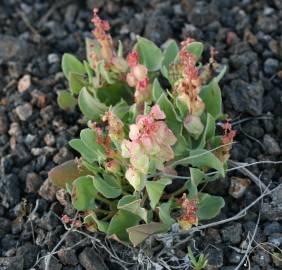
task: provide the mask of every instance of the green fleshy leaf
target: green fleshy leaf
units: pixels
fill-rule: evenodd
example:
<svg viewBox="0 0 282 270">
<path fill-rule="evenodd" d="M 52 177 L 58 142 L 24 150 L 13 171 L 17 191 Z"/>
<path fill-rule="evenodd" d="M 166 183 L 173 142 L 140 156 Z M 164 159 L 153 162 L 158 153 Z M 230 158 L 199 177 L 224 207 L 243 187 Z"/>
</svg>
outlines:
<svg viewBox="0 0 282 270">
<path fill-rule="evenodd" d="M 163 55 L 162 65 L 161 70 L 162 74 L 165 78 L 169 79 L 169 75 L 168 72 L 169 68 L 169 64 L 173 62 L 179 51 L 179 49 L 177 43 L 176 44 L 175 40 L 171 40 L 168 45 L 165 49 Z"/>
<path fill-rule="evenodd" d="M 93 215 L 88 215 L 84 217 L 83 221 L 84 225 L 87 229 L 88 231 L 92 232 L 96 232 L 98 228 L 98 227 L 95 221 L 92 216 Z"/>
<path fill-rule="evenodd" d="M 110 74 L 105 68 L 105 61 L 103 60 L 97 63 L 97 68 L 102 77 L 106 80 L 107 83 L 112 84 L 116 81 L 115 80 L 111 78 Z"/>
<path fill-rule="evenodd" d="M 170 184 L 171 184 L 172 180 L 169 178 L 161 178 L 160 180 L 154 181 L 147 181 L 146 184 L 146 189 L 150 200 L 150 204 L 153 210 L 156 206 L 158 204 L 161 197 L 166 186 Z"/>
<path fill-rule="evenodd" d="M 123 119 L 124 118 L 127 113 L 128 115 L 128 113 L 130 109 L 129 105 L 123 100 L 121 100 L 121 101 L 112 107 L 111 110 L 119 119 Z"/>
<path fill-rule="evenodd" d="M 215 217 L 219 214 L 222 207 L 224 207 L 225 203 L 223 198 L 218 196 L 213 196 L 206 193 L 198 193 L 199 197 L 199 201 L 197 215 L 198 216 L 200 220 L 204 220 L 211 219 Z"/>
<path fill-rule="evenodd" d="M 216 127 L 215 125 L 215 121 L 214 117 L 210 114 L 208 112 L 207 117 L 204 131 L 201 137 L 200 142 L 197 148 L 204 148 L 209 139 L 213 137 L 215 132 Z"/>
<path fill-rule="evenodd" d="M 78 139 L 71 139 L 73 140 L 69 141 L 69 145 L 78 152 L 80 153 L 83 158 L 90 162 L 94 162 L 94 161 L 98 160 L 98 158 L 97 154 L 85 145 L 82 140 Z"/>
<path fill-rule="evenodd" d="M 69 75 L 69 83 L 70 89 L 72 94 L 79 94 L 79 93 L 83 87 L 87 86 L 88 83 L 84 76 L 78 73 L 70 72 Z"/>
<path fill-rule="evenodd" d="M 163 90 L 157 78 L 156 78 L 153 83 L 152 92 L 153 100 L 156 101 L 158 100 L 163 93 Z"/>
<path fill-rule="evenodd" d="M 134 189 L 134 190 L 139 192 L 140 191 L 143 189 L 146 181 L 145 175 L 138 171 L 130 168 L 126 171 L 126 178 L 127 180 Z"/>
<path fill-rule="evenodd" d="M 98 161 L 100 162 L 106 159 L 105 150 L 103 146 L 97 143 L 97 138 L 96 131 L 92 129 L 88 128 L 86 129 L 81 130 L 80 135 L 80 137 L 82 141 L 88 148 L 89 149 L 96 154 Z"/>
<path fill-rule="evenodd" d="M 180 113 L 180 115 L 182 119 L 183 121 L 187 115 L 188 109 L 187 105 L 180 100 L 179 97 L 176 97 L 175 102 L 175 104 L 178 109 Z"/>
<path fill-rule="evenodd" d="M 185 118 L 184 125 L 184 126 L 190 136 L 197 140 L 203 132 L 205 127 L 204 126 L 200 117 L 199 116 L 189 115 Z"/>
<path fill-rule="evenodd" d="M 172 104 L 167 97 L 165 93 L 163 93 L 157 101 L 157 103 L 160 107 L 163 112 L 165 113 L 166 117 L 166 122 L 168 126 L 173 132 L 175 135 L 181 133 L 182 125 L 178 116 L 176 113 L 174 108 Z"/>
<path fill-rule="evenodd" d="M 200 59 L 202 55 L 204 47 L 203 43 L 199 42 L 194 42 L 190 43 L 187 47 L 187 51 L 194 54 L 197 58 L 198 59 Z"/>
<path fill-rule="evenodd" d="M 209 113 L 216 119 L 222 115 L 222 102 L 221 91 L 218 84 L 218 81 L 214 78 L 209 84 L 203 87 L 202 88 L 200 94 L 201 99 L 203 100 L 206 106 L 206 109 L 208 113 Z"/>
<path fill-rule="evenodd" d="M 205 174 L 200 170 L 196 168 L 190 168 L 190 180 L 187 181 L 187 188 L 189 191 L 189 198 L 193 198 L 197 195 L 198 191 L 197 186 L 204 181 L 202 180 L 205 180 Z"/>
<path fill-rule="evenodd" d="M 77 103 L 77 100 L 67 91 L 63 90 L 58 92 L 57 102 L 60 108 L 64 109 L 65 110 L 73 110 L 75 107 Z"/>
<path fill-rule="evenodd" d="M 225 174 L 224 168 L 222 162 L 210 151 L 209 151 L 202 149 L 197 149 L 199 150 L 194 150 L 190 151 L 190 156 L 182 159 L 173 163 L 174 166 L 179 165 L 188 166 L 186 165 L 190 164 L 195 167 L 202 168 L 212 168 L 216 170 L 220 173 L 221 176 L 224 176 Z"/>
<path fill-rule="evenodd" d="M 97 191 L 101 193 L 104 197 L 109 198 L 116 198 L 121 195 L 122 191 L 115 178 L 113 178 L 109 176 L 104 178 L 104 179 L 97 175 L 92 177 L 93 181 L 93 183 Z"/>
<path fill-rule="evenodd" d="M 72 195 L 72 203 L 75 208 L 79 211 L 93 210 L 96 208 L 95 199 L 97 192 L 94 187 L 92 177 L 90 176 L 83 176 L 76 179 L 73 183 L 72 192 L 71 197 Z"/>
<path fill-rule="evenodd" d="M 88 83 L 91 85 L 93 84 L 93 80 L 94 72 L 93 70 L 87 61 L 84 60 L 83 62 L 87 75 L 88 79 Z"/>
<path fill-rule="evenodd" d="M 72 72 L 80 74 L 85 74 L 85 70 L 84 66 L 76 57 L 71 54 L 67 53 L 65 53 L 62 58 L 62 69 L 64 74 L 67 79 L 69 79 L 69 75 L 71 71 Z"/>
<path fill-rule="evenodd" d="M 96 90 L 97 96 L 99 100 L 109 106 L 112 105 L 119 103 L 122 99 L 129 103 L 129 104 L 133 102 L 133 93 L 132 89 L 128 87 L 128 85 L 123 82 L 116 82 L 113 84 L 104 85 Z"/>
<path fill-rule="evenodd" d="M 90 173 L 84 166 L 80 166 L 78 170 L 78 165 L 76 161 L 74 160 L 69 160 L 55 167 L 48 173 L 48 177 L 52 180 L 53 184 L 61 188 L 66 188 L 66 184 L 69 184 L 79 177 L 82 176 L 90 174 Z"/>
<path fill-rule="evenodd" d="M 188 153 L 188 144 L 184 136 L 181 133 L 176 135 L 177 139 L 177 141 L 175 145 L 173 145 L 173 148 L 175 157 L 180 156 L 187 155 Z"/>
<path fill-rule="evenodd" d="M 106 233 L 107 233 L 109 225 L 109 222 L 103 221 L 104 220 L 99 220 L 93 213 L 92 216 L 93 219 L 96 223 L 99 230 L 100 231 Z"/>
<path fill-rule="evenodd" d="M 128 241 L 129 239 L 126 229 L 130 227 L 135 226 L 139 223 L 140 219 L 140 217 L 129 212 L 124 210 L 119 210 L 112 218 L 108 228 L 107 234 L 110 235 L 115 235 L 122 241 Z"/>
<path fill-rule="evenodd" d="M 172 202 L 173 201 L 169 201 L 165 203 L 163 203 L 158 207 L 159 213 L 159 217 L 161 221 L 165 224 L 169 225 L 170 226 L 176 222 L 170 215 L 170 210 Z"/>
<path fill-rule="evenodd" d="M 99 121 L 101 120 L 101 116 L 106 112 L 108 108 L 102 103 L 97 99 L 92 96 L 87 90 L 86 88 L 82 88 L 82 89 L 79 95 L 78 101 L 80 109 L 84 115 L 88 120 L 92 120 Z"/>
<path fill-rule="evenodd" d="M 147 222 L 147 211 L 146 209 L 141 207 L 140 205 L 141 201 L 141 199 L 139 199 L 134 195 L 127 195 L 125 196 L 119 200 L 117 208 L 120 209 L 127 211 L 139 216 L 142 219 L 146 222 Z"/>
<path fill-rule="evenodd" d="M 141 37 L 139 37 L 137 43 L 137 49 L 140 55 L 140 62 L 147 67 L 149 71 L 156 71 L 160 69 L 161 65 L 162 57 L 162 53 L 160 49 L 151 41 L 145 38 Z"/>
<path fill-rule="evenodd" d="M 130 241 L 133 243 L 134 247 L 135 247 L 142 243 L 145 239 L 154 234 L 167 232 L 169 228 L 170 227 L 166 224 L 154 222 L 147 224 L 143 224 L 128 228 L 127 231 L 128 232 Z"/>
<path fill-rule="evenodd" d="M 219 83 L 220 80 L 222 79 L 226 72 L 227 68 L 227 66 L 223 66 L 223 67 L 220 72 L 215 78 L 215 80 Z"/>
</svg>

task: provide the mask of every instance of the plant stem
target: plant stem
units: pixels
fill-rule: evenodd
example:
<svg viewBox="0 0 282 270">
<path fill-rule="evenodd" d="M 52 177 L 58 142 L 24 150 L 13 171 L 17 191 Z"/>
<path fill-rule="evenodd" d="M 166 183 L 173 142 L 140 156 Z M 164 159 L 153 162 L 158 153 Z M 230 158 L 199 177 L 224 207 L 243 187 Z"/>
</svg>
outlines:
<svg viewBox="0 0 282 270">
<path fill-rule="evenodd" d="M 148 195 L 146 191 L 145 190 L 145 194 L 144 194 L 142 199 L 140 203 L 140 206 L 143 207 L 147 199 Z"/>
<path fill-rule="evenodd" d="M 187 191 L 187 188 L 185 184 L 183 186 L 169 195 L 171 196 L 169 197 L 175 197 L 179 195 L 185 191 L 186 189 Z"/>
</svg>

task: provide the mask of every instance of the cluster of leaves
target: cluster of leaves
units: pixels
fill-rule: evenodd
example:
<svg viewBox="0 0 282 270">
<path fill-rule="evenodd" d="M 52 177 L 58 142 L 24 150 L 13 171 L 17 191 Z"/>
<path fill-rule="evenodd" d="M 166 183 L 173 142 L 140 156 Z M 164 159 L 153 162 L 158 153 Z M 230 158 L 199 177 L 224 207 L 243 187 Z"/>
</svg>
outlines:
<svg viewBox="0 0 282 270">
<path fill-rule="evenodd" d="M 152 42 L 139 36 L 132 52 L 124 59 L 122 44 L 115 50 L 111 37 L 107 32 L 109 28 L 108 23 L 100 19 L 94 10 L 93 22 L 96 27 L 94 33 L 95 39 L 86 39 L 87 60 L 82 62 L 70 54 L 64 54 L 62 61 L 62 69 L 69 82 L 70 91 L 61 91 L 58 96 L 58 104 L 66 110 L 78 105 L 89 125 L 80 132 L 80 138 L 71 140 L 69 145 L 80 154 L 79 158 L 67 162 L 51 170 L 49 176 L 55 185 L 67 189 L 71 196 L 74 208 L 80 211 L 85 226 L 92 231 L 98 230 L 119 241 L 126 242 L 130 241 L 136 246 L 152 234 L 168 231 L 173 224 L 178 222 L 183 229 L 187 229 L 201 221 L 215 217 L 224 205 L 223 198 L 199 191 L 205 184 L 224 176 L 230 148 L 234 135 L 229 125 L 225 124 L 225 134 L 216 135 L 216 123 L 224 119 L 219 82 L 225 71 L 216 72 L 218 67 L 212 55 L 208 64 L 204 65 L 200 62 L 203 51 L 203 44 L 189 39 L 181 43 L 180 49 L 175 41 L 171 40 L 163 51 Z M 177 177 L 176 166 L 182 166 L 188 178 L 182 177 L 180 186 L 173 183 Z M 161 86 L 159 78 L 171 86 L 166 89 Z M 218 74 L 213 79 L 212 74 Z"/>
<path fill-rule="evenodd" d="M 203 254 L 201 254 L 196 258 L 193 253 L 191 247 L 188 247 L 188 256 L 191 262 L 192 266 L 194 270 L 200 270 L 204 269 L 207 265 L 208 261 L 207 256 L 206 256 Z"/>
</svg>

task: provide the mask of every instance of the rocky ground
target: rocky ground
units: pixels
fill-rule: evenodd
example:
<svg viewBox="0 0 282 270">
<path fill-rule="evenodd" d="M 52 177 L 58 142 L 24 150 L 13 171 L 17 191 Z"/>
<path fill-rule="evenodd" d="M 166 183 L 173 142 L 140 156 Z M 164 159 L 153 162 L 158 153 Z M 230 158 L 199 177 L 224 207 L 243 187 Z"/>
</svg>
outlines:
<svg viewBox="0 0 282 270">
<path fill-rule="evenodd" d="M 56 91 L 67 88 L 60 66 L 60 60 L 63 53 L 68 51 L 84 58 L 84 38 L 92 34 L 90 21 L 93 4 L 101 8 L 101 16 L 111 22 L 114 40 L 122 39 L 129 48 L 134 42 L 136 35 L 142 35 L 161 45 L 171 37 L 179 41 L 189 36 L 205 42 L 207 48 L 212 45 L 217 48 L 219 61 L 228 65 L 230 69 L 221 84 L 225 110 L 232 118 L 238 131 L 237 142 L 232 151 L 232 160 L 249 163 L 262 160 L 282 160 L 282 0 L 216 0 L 210 1 L 144 0 L 80 1 L 2 0 L 0 5 L 0 191 L 0 269 L 44 269 L 46 263 L 42 259 L 36 264 L 37 259 L 53 249 L 66 231 L 59 218 L 64 213 L 71 214 L 72 209 L 63 207 L 56 199 L 56 191 L 46 179 L 49 169 L 73 157 L 66 143 L 77 134 L 80 128 L 78 112 L 65 112 L 59 109 L 56 103 Z M 249 259 L 250 269 L 282 269 L 282 256 L 278 249 L 282 247 L 282 188 L 250 209 L 245 217 L 233 222 L 207 229 L 200 235 L 195 235 L 195 244 L 199 251 L 209 255 L 209 269 L 234 270 L 244 255 L 242 249 L 246 248 L 248 234 L 256 233 Z M 70 232 L 56 255 L 51 260 L 48 268 L 54 270 L 61 269 L 80 270 L 121 269 L 118 265 L 110 262 L 104 249 L 100 252 L 92 248 L 93 243 L 77 233 Z M 213 193 L 225 195 L 226 205 L 218 220 L 234 215 L 257 198 L 262 190 L 238 171 L 233 171 L 228 177 L 207 188 Z M 271 189 L 282 182 L 282 165 L 264 164 L 250 167 L 250 171 Z M 236 184 L 240 183 L 239 188 L 246 187 L 238 196 Z M 259 211 L 262 215 L 256 228 Z M 62 196 L 57 196 L 61 202 Z"/>
</svg>

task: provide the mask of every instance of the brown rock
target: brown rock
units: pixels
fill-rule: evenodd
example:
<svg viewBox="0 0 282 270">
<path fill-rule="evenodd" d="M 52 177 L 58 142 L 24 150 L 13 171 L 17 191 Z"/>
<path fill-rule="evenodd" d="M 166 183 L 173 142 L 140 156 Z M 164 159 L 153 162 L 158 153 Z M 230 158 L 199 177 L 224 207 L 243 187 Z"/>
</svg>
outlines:
<svg viewBox="0 0 282 270">
<path fill-rule="evenodd" d="M 250 180 L 246 178 L 235 177 L 231 177 L 231 181 L 229 189 L 229 194 L 233 197 L 237 199 L 243 196 L 246 190 L 250 183 Z"/>
<path fill-rule="evenodd" d="M 24 104 L 17 107 L 16 107 L 15 111 L 20 120 L 25 121 L 32 115 L 32 106 L 28 103 L 24 103 Z"/>
<path fill-rule="evenodd" d="M 54 201 L 56 198 L 56 192 L 58 189 L 58 188 L 54 186 L 51 180 L 52 179 L 47 178 L 41 186 L 38 193 L 43 198 L 48 201 Z"/>
<path fill-rule="evenodd" d="M 68 202 L 68 195 L 66 190 L 64 189 L 59 189 L 58 191 L 57 189 L 56 196 L 56 197 L 59 202 L 62 206 L 67 206 Z"/>
<path fill-rule="evenodd" d="M 256 45 L 258 41 L 256 36 L 248 29 L 246 29 L 244 33 L 244 40 L 247 42 L 252 45 Z"/>
<path fill-rule="evenodd" d="M 42 92 L 38 90 L 34 90 L 33 92 L 32 90 L 31 97 L 32 95 L 32 99 L 31 103 L 34 104 L 35 104 L 39 107 L 42 108 L 46 107 L 47 103 L 47 96 Z"/>
<path fill-rule="evenodd" d="M 33 192 L 36 193 L 42 184 L 42 179 L 35 173 L 28 173 L 26 179 L 26 191 L 29 193 Z"/>
</svg>

